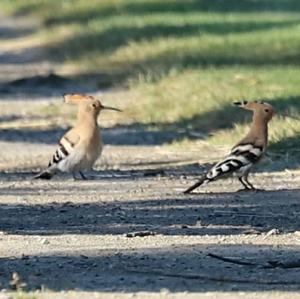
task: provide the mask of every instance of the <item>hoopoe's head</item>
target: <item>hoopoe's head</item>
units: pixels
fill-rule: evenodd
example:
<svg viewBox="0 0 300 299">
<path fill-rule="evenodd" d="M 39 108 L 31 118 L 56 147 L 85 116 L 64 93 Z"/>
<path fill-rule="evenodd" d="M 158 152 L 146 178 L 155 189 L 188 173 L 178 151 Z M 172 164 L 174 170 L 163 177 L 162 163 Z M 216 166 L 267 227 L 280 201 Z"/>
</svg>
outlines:
<svg viewBox="0 0 300 299">
<path fill-rule="evenodd" d="M 273 107 L 269 104 L 265 102 L 261 101 L 256 101 L 250 102 L 246 101 L 243 101 L 239 102 L 234 102 L 235 105 L 240 107 L 244 109 L 253 111 L 254 115 L 257 117 L 262 119 L 267 122 L 271 120 L 275 113 L 275 111 Z"/>
<path fill-rule="evenodd" d="M 66 103 L 78 105 L 80 109 L 92 114 L 96 117 L 99 115 L 100 111 L 105 110 L 112 110 L 122 112 L 119 109 L 102 105 L 102 104 L 99 99 L 97 99 L 94 97 L 89 95 L 81 94 L 64 94 L 64 99 Z"/>
</svg>

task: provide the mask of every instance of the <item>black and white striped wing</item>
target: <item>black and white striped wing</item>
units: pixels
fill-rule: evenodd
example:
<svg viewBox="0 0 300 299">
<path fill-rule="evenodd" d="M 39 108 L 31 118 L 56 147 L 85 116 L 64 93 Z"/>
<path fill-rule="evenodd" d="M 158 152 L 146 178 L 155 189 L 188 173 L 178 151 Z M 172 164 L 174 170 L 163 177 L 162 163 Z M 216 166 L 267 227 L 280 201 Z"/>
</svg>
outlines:
<svg viewBox="0 0 300 299">
<path fill-rule="evenodd" d="M 51 160 L 49 161 L 48 168 L 50 168 L 57 165 L 61 162 L 65 160 L 72 152 L 74 149 L 74 147 L 78 141 L 79 137 L 77 138 L 76 142 L 72 142 L 70 137 L 69 139 L 67 135 L 66 135 L 62 137 L 59 143 L 59 146 L 56 151 Z"/>
<path fill-rule="evenodd" d="M 263 148 L 252 144 L 242 144 L 233 148 L 229 156 L 228 156 L 222 161 L 218 163 L 207 173 L 206 178 L 210 181 L 222 176 L 237 172 L 241 172 L 243 173 L 250 169 L 261 157 L 263 153 Z"/>
<path fill-rule="evenodd" d="M 251 144 L 240 144 L 232 149 L 230 155 L 241 156 L 245 157 L 248 161 L 254 164 L 255 163 L 262 157 L 264 150 L 262 146 L 258 146 Z"/>
</svg>

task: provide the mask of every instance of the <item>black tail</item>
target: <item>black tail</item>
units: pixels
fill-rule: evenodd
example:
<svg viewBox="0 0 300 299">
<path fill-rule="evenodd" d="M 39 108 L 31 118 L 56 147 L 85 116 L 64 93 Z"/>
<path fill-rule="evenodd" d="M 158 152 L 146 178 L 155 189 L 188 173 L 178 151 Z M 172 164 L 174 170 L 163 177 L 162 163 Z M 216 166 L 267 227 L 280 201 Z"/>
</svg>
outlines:
<svg viewBox="0 0 300 299">
<path fill-rule="evenodd" d="M 39 179 L 50 180 L 52 177 L 54 175 L 47 170 L 45 170 L 33 177 L 33 179 Z"/>
<path fill-rule="evenodd" d="M 199 180 L 199 181 L 187 189 L 182 193 L 187 194 L 191 193 L 191 191 L 192 191 L 203 184 L 204 182 L 208 180 L 205 175 Z"/>
</svg>

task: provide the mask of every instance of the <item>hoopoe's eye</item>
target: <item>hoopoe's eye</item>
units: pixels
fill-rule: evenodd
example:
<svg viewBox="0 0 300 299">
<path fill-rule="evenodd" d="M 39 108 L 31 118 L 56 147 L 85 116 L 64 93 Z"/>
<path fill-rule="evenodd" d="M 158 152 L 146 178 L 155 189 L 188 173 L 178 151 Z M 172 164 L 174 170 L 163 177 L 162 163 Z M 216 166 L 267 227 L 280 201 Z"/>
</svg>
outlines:
<svg viewBox="0 0 300 299">
<path fill-rule="evenodd" d="M 269 112 L 269 109 L 265 109 L 265 112 Z"/>
</svg>

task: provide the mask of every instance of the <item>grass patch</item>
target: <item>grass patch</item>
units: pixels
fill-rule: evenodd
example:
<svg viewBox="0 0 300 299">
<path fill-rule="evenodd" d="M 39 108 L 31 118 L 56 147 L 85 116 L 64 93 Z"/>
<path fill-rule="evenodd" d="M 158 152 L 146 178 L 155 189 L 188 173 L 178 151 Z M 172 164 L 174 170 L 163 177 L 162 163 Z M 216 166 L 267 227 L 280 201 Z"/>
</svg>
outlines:
<svg viewBox="0 0 300 299">
<path fill-rule="evenodd" d="M 162 129 L 167 128 L 189 131 L 194 131 L 202 133 L 203 137 L 215 143 L 225 144 L 234 142 L 243 135 L 251 119 L 250 113 L 233 106 L 232 102 L 238 99 L 257 100 L 265 100 L 272 104 L 278 112 L 298 116 L 300 100 L 299 90 L 297 84 L 297 79 L 300 75 L 300 70 L 292 67 L 242 68 L 237 66 L 214 69 L 190 70 L 167 76 L 158 82 L 152 83 L 139 83 L 135 90 L 137 94 L 133 100 L 138 103 L 131 107 L 135 123 L 155 124 Z M 270 131 L 271 143 L 275 144 L 287 136 L 297 136 L 299 129 L 299 121 L 281 117 L 276 117 L 270 124 Z"/>
<path fill-rule="evenodd" d="M 9 298 L 18 299 L 35 299 L 39 298 L 35 295 L 29 293 L 23 292 L 13 292 L 15 293 L 10 293 L 11 298 L 10 296 Z"/>
<path fill-rule="evenodd" d="M 254 100 L 265 99 L 274 105 L 278 111 L 283 111 L 298 116 L 300 104 L 300 89 L 299 85 L 300 71 L 300 2 L 296 0 L 228 0 L 224 1 L 216 0 L 95 0 L 91 1 L 75 0 L 64 1 L 52 0 L 3 0 L 2 7 L 7 13 L 34 16 L 40 19 L 42 25 L 40 30 L 45 35 L 45 49 L 53 61 L 65 64 L 74 64 L 81 68 L 83 74 L 99 72 L 108 79 L 104 80 L 107 85 L 125 86 L 130 88 L 121 93 L 126 112 L 121 121 L 133 123 L 162 130 L 167 129 L 185 131 L 188 139 L 192 140 L 195 132 L 211 144 L 234 144 L 245 131 L 250 119 L 249 114 L 231 105 L 232 101 L 241 99 Z M 275 151 L 287 150 L 291 152 L 300 145 L 300 121 L 277 117 L 270 124 L 271 149 Z"/>
</svg>

